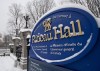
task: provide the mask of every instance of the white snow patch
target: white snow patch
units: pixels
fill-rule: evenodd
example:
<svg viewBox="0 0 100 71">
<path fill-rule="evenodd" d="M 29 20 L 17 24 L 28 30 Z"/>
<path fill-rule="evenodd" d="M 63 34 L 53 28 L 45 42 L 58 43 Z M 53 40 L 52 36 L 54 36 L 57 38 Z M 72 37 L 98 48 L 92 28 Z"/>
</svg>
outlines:
<svg viewBox="0 0 100 71">
<path fill-rule="evenodd" d="M 54 29 L 58 28 L 56 27 L 56 26 L 52 28 Z"/>
<path fill-rule="evenodd" d="M 67 4 L 72 2 L 69 0 L 54 0 L 57 6 Z"/>
<path fill-rule="evenodd" d="M 77 32 L 76 35 L 79 35 L 79 32 Z M 73 33 L 70 33 L 71 36 L 73 36 Z M 82 32 L 82 35 L 84 35 L 84 32 Z"/>
<path fill-rule="evenodd" d="M 58 27 L 63 27 L 63 24 L 59 24 Z"/>
<path fill-rule="evenodd" d="M 30 42 L 29 44 L 26 46 L 30 46 Z"/>
<path fill-rule="evenodd" d="M 57 29 L 57 33 L 60 33 L 59 29 L 58 31 Z"/>
<path fill-rule="evenodd" d="M 69 27 L 70 26 L 65 26 L 64 29 L 68 29 Z"/>
<path fill-rule="evenodd" d="M 18 37 L 12 37 L 12 39 L 19 39 L 20 40 L 22 38 Z"/>
<path fill-rule="evenodd" d="M 51 20 L 51 18 L 46 19 L 49 20 Z"/>
<path fill-rule="evenodd" d="M 43 36 L 43 34 L 40 34 L 40 36 Z"/>
<path fill-rule="evenodd" d="M 10 54 L 10 55 L 13 60 L 17 60 L 17 58 L 14 54 Z"/>
<path fill-rule="evenodd" d="M 9 46 L 13 46 L 14 44 L 13 43 L 9 43 Z"/>
<path fill-rule="evenodd" d="M 31 36 L 29 33 L 26 38 L 30 38 Z"/>
<path fill-rule="evenodd" d="M 100 28 L 100 18 L 96 18 L 97 23 L 99 28 Z"/>
<path fill-rule="evenodd" d="M 32 29 L 22 29 L 18 32 L 25 32 L 30 31 L 31 33 Z"/>
<path fill-rule="evenodd" d="M 0 57 L 0 71 L 28 71 L 25 69 L 26 70 L 22 70 L 19 66 L 15 67 L 14 68 L 14 63 L 15 63 L 13 59 L 9 56 L 4 56 Z"/>
</svg>

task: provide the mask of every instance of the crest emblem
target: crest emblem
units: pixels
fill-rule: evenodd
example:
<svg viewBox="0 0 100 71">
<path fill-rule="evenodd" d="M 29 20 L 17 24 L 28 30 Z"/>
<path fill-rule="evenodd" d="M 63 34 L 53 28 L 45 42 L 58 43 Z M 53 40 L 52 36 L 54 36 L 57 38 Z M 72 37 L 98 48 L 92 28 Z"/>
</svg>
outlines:
<svg viewBox="0 0 100 71">
<path fill-rule="evenodd" d="M 51 18 L 46 19 L 43 23 L 43 27 L 45 28 L 45 32 L 52 30 L 51 29 Z"/>
</svg>

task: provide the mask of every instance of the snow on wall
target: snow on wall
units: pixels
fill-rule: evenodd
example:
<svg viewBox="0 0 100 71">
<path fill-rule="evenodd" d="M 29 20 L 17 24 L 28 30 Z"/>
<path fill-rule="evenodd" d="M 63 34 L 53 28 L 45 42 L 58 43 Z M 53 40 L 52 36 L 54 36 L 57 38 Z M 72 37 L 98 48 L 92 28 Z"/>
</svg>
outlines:
<svg viewBox="0 0 100 71">
<path fill-rule="evenodd" d="M 20 37 L 12 37 L 12 39 L 19 39 L 20 41 Z"/>
<path fill-rule="evenodd" d="M 30 31 L 31 33 L 32 29 L 22 29 L 18 32 L 20 33 L 21 32 L 25 32 Z"/>
</svg>

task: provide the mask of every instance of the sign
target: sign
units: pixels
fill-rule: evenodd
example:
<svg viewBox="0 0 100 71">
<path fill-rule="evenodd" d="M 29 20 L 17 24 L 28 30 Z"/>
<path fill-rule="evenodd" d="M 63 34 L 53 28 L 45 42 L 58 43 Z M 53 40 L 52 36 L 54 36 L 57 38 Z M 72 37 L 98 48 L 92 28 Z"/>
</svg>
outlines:
<svg viewBox="0 0 100 71">
<path fill-rule="evenodd" d="M 29 69 L 28 67 L 29 71 L 73 71 L 71 70 L 60 67 L 56 66 L 46 63 L 36 60 L 32 58 L 29 58 Z"/>
<path fill-rule="evenodd" d="M 31 37 L 31 43 L 30 41 L 31 46 L 30 53 L 30 57 L 37 59 L 39 59 L 48 63 L 52 63 L 57 65 L 61 64 L 65 64 L 73 62 L 79 59 L 88 53 L 94 46 L 96 42 L 98 35 L 98 29 L 97 24 L 93 16 L 87 12 L 81 9 L 75 8 L 61 8 L 63 9 L 59 9 L 48 14 L 41 19 L 39 21 L 33 30 Z"/>
</svg>

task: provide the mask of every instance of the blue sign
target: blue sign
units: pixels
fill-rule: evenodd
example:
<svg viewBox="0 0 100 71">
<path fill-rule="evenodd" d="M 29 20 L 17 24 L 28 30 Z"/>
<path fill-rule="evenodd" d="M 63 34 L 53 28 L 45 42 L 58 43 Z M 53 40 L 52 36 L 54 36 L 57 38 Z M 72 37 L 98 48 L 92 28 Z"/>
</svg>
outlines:
<svg viewBox="0 0 100 71">
<path fill-rule="evenodd" d="M 38 60 L 32 59 L 34 58 L 29 58 L 29 66 L 28 71 L 74 71 L 72 70 L 61 67 L 56 66 L 51 64 L 45 63 Z"/>
<path fill-rule="evenodd" d="M 48 63 L 52 63 L 58 65 L 70 63 L 75 61 L 78 60 L 89 52 L 94 46 L 97 40 L 98 36 L 98 27 L 96 22 L 93 16 L 87 12 L 81 9 L 75 8 L 61 8 L 63 9 L 59 9 L 48 14 L 41 19 L 39 21 L 33 30 L 31 37 L 31 43 L 30 41 L 31 46 L 30 53 L 30 57 L 37 59 L 39 59 Z"/>
</svg>

